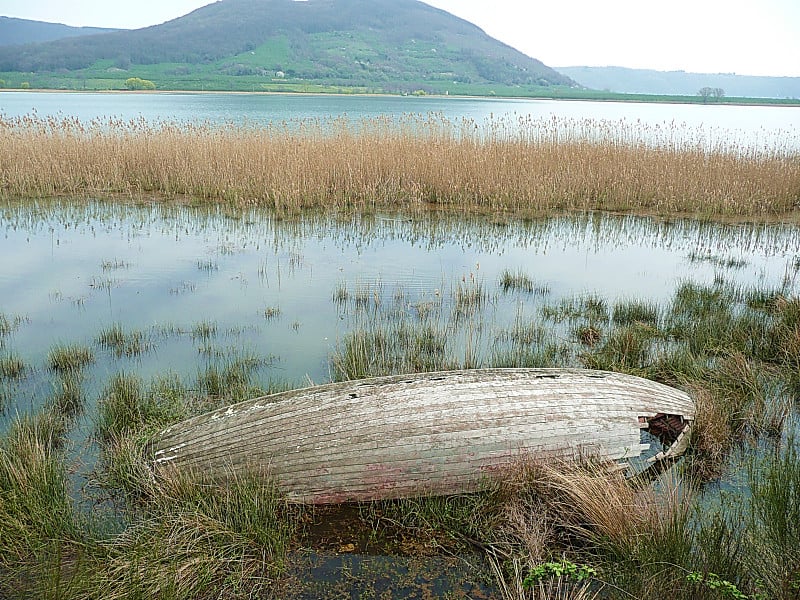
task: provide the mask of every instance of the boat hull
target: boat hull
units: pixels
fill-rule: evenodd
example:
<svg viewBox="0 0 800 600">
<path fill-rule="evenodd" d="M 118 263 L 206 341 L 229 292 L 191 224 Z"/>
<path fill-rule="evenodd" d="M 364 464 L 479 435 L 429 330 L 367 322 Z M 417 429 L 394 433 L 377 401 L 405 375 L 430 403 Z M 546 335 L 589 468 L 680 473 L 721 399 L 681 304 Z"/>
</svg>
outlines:
<svg viewBox="0 0 800 600">
<path fill-rule="evenodd" d="M 590 455 L 611 460 L 635 458 L 648 446 L 641 443 L 641 431 L 653 417 L 668 414 L 689 425 L 694 418 L 694 402 L 685 392 L 631 375 L 576 369 L 482 369 L 394 376 L 329 384 L 280 393 L 244 402 L 181 422 L 162 432 L 151 441 L 153 468 L 182 470 L 221 479 L 249 471 L 269 472 L 292 501 L 319 504 L 462 493 L 478 490 L 510 464 L 522 458 L 570 458 Z"/>
</svg>

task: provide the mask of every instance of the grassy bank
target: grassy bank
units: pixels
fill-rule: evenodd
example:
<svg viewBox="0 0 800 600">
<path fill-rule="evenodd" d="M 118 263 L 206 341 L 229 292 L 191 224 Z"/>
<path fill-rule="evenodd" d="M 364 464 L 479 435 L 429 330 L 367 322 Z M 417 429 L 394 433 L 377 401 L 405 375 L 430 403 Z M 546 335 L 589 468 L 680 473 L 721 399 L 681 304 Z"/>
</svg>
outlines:
<svg viewBox="0 0 800 600">
<path fill-rule="evenodd" d="M 184 124 L 108 121 L 83 124 L 71 119 L 44 119 L 33 116 L 0 119 L 0 193 L 5 198 L 55 197 L 141 197 L 276 208 L 283 211 L 297 211 L 307 207 L 417 209 L 446 207 L 469 210 L 537 213 L 545 211 L 604 210 L 755 218 L 795 216 L 800 198 L 800 165 L 794 140 L 786 140 L 785 147 L 755 148 L 709 139 L 705 132 L 676 126 L 660 128 L 622 122 L 558 119 L 542 121 L 507 117 L 482 123 L 449 120 L 437 115 L 403 117 L 398 123 L 382 118 L 354 122 L 309 120 L 259 128 L 231 125 L 225 128 Z"/>
</svg>

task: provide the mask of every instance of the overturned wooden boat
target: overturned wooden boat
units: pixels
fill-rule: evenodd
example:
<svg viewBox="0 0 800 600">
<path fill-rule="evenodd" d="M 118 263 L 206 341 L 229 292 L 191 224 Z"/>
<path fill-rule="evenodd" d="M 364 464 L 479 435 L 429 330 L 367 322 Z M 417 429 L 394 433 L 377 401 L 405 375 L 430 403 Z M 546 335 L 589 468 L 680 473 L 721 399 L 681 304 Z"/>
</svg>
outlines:
<svg viewBox="0 0 800 600">
<path fill-rule="evenodd" d="M 685 450 L 695 413 L 692 398 L 678 389 L 630 375 L 579 369 L 481 369 L 392 376 L 321 385 L 253 399 L 181 422 L 161 432 L 151 442 L 153 469 L 175 469 L 220 478 L 252 470 L 269 471 L 292 501 L 317 504 L 473 492 L 521 457 L 544 458 L 571 458 L 582 455 L 614 460 L 638 458 L 650 445 L 642 442 L 643 429 L 665 446 L 649 460 L 656 463 L 674 458 Z"/>
</svg>

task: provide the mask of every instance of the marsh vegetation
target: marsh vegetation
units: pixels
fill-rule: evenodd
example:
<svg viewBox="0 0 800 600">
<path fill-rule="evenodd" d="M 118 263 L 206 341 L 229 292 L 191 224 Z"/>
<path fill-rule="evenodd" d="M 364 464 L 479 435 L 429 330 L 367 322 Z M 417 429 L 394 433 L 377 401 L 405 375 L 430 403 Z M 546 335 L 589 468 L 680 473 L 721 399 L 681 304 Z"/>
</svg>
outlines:
<svg viewBox="0 0 800 600">
<path fill-rule="evenodd" d="M 301 219 L 259 210 L 189 209 L 24 202 L 3 207 L 7 245 L 51 257 L 55 271 L 26 272 L 8 286 L 40 281 L 21 303 L 8 293 L 0 314 L 0 596 L 83 598 L 340 597 L 342 593 L 389 594 L 394 584 L 436 566 L 459 579 L 443 584 L 452 597 L 501 596 L 508 598 L 796 598 L 800 579 L 796 405 L 800 392 L 800 320 L 798 232 L 792 225 L 730 225 L 589 215 L 548 219 L 408 218 L 405 213 L 311 214 Z M 149 436 L 177 421 L 263 393 L 335 379 L 439 369 L 507 366 L 582 366 L 634 373 L 692 391 L 699 405 L 691 456 L 653 483 L 611 475 L 598 464 L 550 464 L 523 460 L 481 494 L 345 506 L 348 515 L 288 505 L 266 471 L 218 485 L 172 472 L 155 480 L 146 460 Z M 629 250 L 641 260 L 627 270 L 606 258 Z M 81 246 L 84 237 L 108 245 L 108 260 Z M 84 265 L 79 284 L 58 274 Z M 376 567 L 368 553 L 391 557 Z M 115 285 L 95 286 L 113 271 Z"/>
<path fill-rule="evenodd" d="M 305 120 L 256 128 L 232 123 L 225 127 L 183 123 L 107 120 L 84 123 L 74 118 L 0 117 L 0 179 L 4 182 L 0 192 L 4 198 L 86 197 L 191 199 L 198 202 L 267 207 L 292 212 L 313 207 L 332 209 L 418 209 L 448 207 L 486 212 L 509 211 L 533 213 L 578 210 L 642 211 L 673 215 L 772 217 L 792 214 L 797 208 L 800 170 L 795 141 L 784 139 L 785 146 L 763 147 L 710 139 L 705 132 L 676 125 L 651 127 L 640 123 L 506 116 L 478 122 L 467 119 L 452 121 L 439 113 L 393 118 Z"/>
<path fill-rule="evenodd" d="M 527 296 L 533 276 L 517 270 L 513 287 L 501 275 L 492 284 L 476 276 L 459 278 L 446 288 L 427 291 L 339 282 L 329 297 L 347 327 L 328 359 L 336 378 L 463 367 L 586 366 L 634 373 L 692 390 L 698 400 L 697 433 L 690 458 L 654 483 L 632 481 L 597 464 L 521 462 L 479 495 L 362 504 L 350 522 L 350 540 L 366 534 L 378 550 L 425 556 L 456 553 L 469 563 L 475 589 L 490 589 L 506 598 L 619 597 L 725 598 L 723 590 L 749 597 L 794 598 L 800 579 L 798 500 L 800 489 L 795 432 L 800 362 L 800 304 L 795 285 L 797 270 L 792 263 L 777 286 L 735 284 L 719 273 L 712 283 L 679 282 L 671 298 L 656 302 L 634 298 L 610 300 L 593 293 L 544 299 L 537 311 L 518 310 L 509 324 L 498 327 L 493 312 L 510 289 Z M 55 383 L 53 399 L 35 413 L 10 420 L 0 451 L 3 539 L 0 587 L 30 596 L 195 598 L 216 596 L 305 597 L 303 544 L 315 536 L 312 525 L 325 517 L 286 503 L 267 472 L 231 479 L 223 487 L 175 473 L 155 480 L 145 460 L 149 435 L 181 419 L 264 392 L 254 377 L 270 361 L 236 351 L 200 352 L 195 380 L 164 374 L 149 381 L 123 369 L 112 375 L 99 394 L 91 431 L 100 448 L 88 499 L 71 495 L 67 437 L 85 400 L 81 386 L 92 355 L 90 347 L 55 345 L 45 361 Z M 162 335 L 179 335 L 201 350 L 223 334 L 215 321 L 203 320 L 186 327 L 162 327 Z M 128 337 L 120 324 L 99 331 L 95 345 L 112 349 Z M 716 488 L 733 464 L 747 498 L 736 488 Z M 100 508 L 90 516 L 81 507 L 88 500 Z M 367 585 L 373 575 L 363 574 L 350 585 Z M 587 343 L 585 331 L 590 327 L 594 337 Z"/>
</svg>

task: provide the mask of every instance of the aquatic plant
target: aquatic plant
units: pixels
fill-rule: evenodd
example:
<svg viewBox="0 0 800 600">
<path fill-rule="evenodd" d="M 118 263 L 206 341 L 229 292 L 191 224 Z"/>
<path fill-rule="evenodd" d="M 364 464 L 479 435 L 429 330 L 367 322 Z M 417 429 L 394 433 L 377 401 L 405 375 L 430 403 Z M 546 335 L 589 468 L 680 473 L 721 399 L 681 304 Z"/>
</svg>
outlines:
<svg viewBox="0 0 800 600">
<path fill-rule="evenodd" d="M 592 345 L 590 350 L 581 354 L 580 359 L 585 367 L 593 369 L 612 371 L 643 375 L 651 362 L 653 341 L 659 337 L 660 333 L 657 329 L 650 326 L 644 325 L 637 321 L 633 324 L 611 330 L 600 342 Z M 578 330 L 578 335 L 591 335 L 588 331 Z"/>
<path fill-rule="evenodd" d="M 515 272 L 506 269 L 501 272 L 499 282 L 501 290 L 505 293 L 509 293 L 515 291 L 531 294 L 545 295 L 549 292 L 549 288 L 543 284 L 536 284 L 533 279 L 526 273 L 520 270 Z"/>
<path fill-rule="evenodd" d="M 640 300 L 628 300 L 615 303 L 611 312 L 611 320 L 615 326 L 626 326 L 636 324 L 649 325 L 654 327 L 658 326 L 659 310 L 657 304 Z"/>
<path fill-rule="evenodd" d="M 79 371 L 95 361 L 94 352 L 88 347 L 75 344 L 68 345 L 58 345 L 52 348 L 48 355 L 48 365 L 51 370 L 58 372 Z"/>
<path fill-rule="evenodd" d="M 212 125 L 109 119 L 86 124 L 73 119 L 29 115 L 1 118 L 0 154 L 9 159 L 0 168 L 4 198 L 22 198 L 62 196 L 85 197 L 155 195 L 168 199 L 187 196 L 201 202 L 269 206 L 285 212 L 315 206 L 328 208 L 423 207 L 432 205 L 497 212 L 616 210 L 760 217 L 790 213 L 795 207 L 800 176 L 796 150 L 788 147 L 752 148 L 723 142 L 708 144 L 705 132 L 676 126 L 655 129 L 644 124 L 582 119 L 544 119 L 496 117 L 479 124 L 468 119 L 452 121 L 441 115 L 408 115 L 395 119 L 379 117 L 350 121 L 345 118 L 279 123 L 257 128 L 246 125 Z M 675 142 L 695 138 L 692 143 Z"/>
<path fill-rule="evenodd" d="M 48 418 L 21 417 L 14 421 L 0 444 L 0 594 L 6 597 L 39 597 L 43 584 L 52 573 L 63 568 L 78 554 L 82 535 L 82 525 L 69 495 L 67 468 L 53 440 L 61 434 L 53 431 L 52 424 L 57 421 Z"/>
<path fill-rule="evenodd" d="M 210 259 L 206 259 L 202 260 L 197 260 L 197 266 L 198 270 L 203 271 L 210 273 L 219 270 L 219 266 L 218 263 Z"/>
<path fill-rule="evenodd" d="M 364 378 L 381 374 L 394 374 L 443 370 L 454 367 L 459 362 L 451 354 L 447 333 L 436 322 L 414 323 L 407 319 L 385 325 L 379 322 L 372 321 L 353 331 L 349 332 L 337 346 L 331 360 L 335 380 L 339 381 Z"/>
<path fill-rule="evenodd" d="M 290 540 L 298 526 L 298 512 L 289 506 L 267 474 L 255 474 L 245 477 L 229 477 L 224 484 L 210 485 L 201 479 L 183 476 L 164 476 L 151 486 L 151 494 L 140 508 L 143 518 L 124 532 L 98 548 L 87 567 L 84 586 L 85 596 L 118 599 L 136 597 L 154 597 L 182 599 L 213 597 L 249 597 L 278 593 Z"/>
<path fill-rule="evenodd" d="M 101 261 L 101 269 L 104 271 L 114 270 L 127 269 L 131 267 L 131 263 L 124 260 L 115 258 L 115 259 Z"/>
<path fill-rule="evenodd" d="M 11 317 L 3 313 L 0 313 L 0 348 L 4 340 L 17 329 L 24 320 L 22 317 L 17 316 Z"/>
<path fill-rule="evenodd" d="M 162 427 L 188 416 L 187 390 L 175 377 L 168 376 L 155 379 L 147 389 L 141 378 L 135 375 L 124 373 L 118 373 L 113 376 L 101 395 L 98 405 L 95 429 L 97 439 L 103 444 Z"/>
<path fill-rule="evenodd" d="M 541 308 L 541 313 L 544 318 L 555 323 L 583 320 L 590 325 L 594 326 L 608 323 L 610 318 L 606 300 L 595 294 L 587 294 L 575 297 L 563 298 L 556 305 L 546 304 Z"/>
<path fill-rule="evenodd" d="M 501 330 L 496 334 L 489 361 L 489 366 L 498 368 L 511 367 L 545 368 L 563 366 L 567 365 L 570 359 L 570 350 L 549 330 L 540 322 L 533 320 L 526 320 L 523 314 L 518 311 L 512 326 Z"/>
<path fill-rule="evenodd" d="M 748 555 L 752 581 L 757 583 L 769 597 L 780 599 L 796 598 L 800 588 L 800 459 L 797 439 L 792 435 L 774 452 L 752 462 L 749 466 L 747 474 L 748 485 L 751 492 L 750 505 L 745 515 L 748 521 L 747 531 L 751 543 Z"/>
<path fill-rule="evenodd" d="M 22 359 L 12 353 L 6 353 L 4 356 L 0 357 L 0 381 L 7 380 L 12 380 L 19 379 L 23 374 L 25 370 L 25 365 Z"/>
<path fill-rule="evenodd" d="M 453 308 L 454 314 L 456 319 L 466 318 L 471 316 L 481 309 L 488 299 L 488 295 L 483 287 L 483 283 L 471 273 L 468 280 L 465 276 L 461 281 L 457 283 L 453 293 Z"/>
<path fill-rule="evenodd" d="M 97 337 L 97 343 L 102 347 L 111 350 L 117 358 L 139 356 L 149 351 L 153 348 L 153 343 L 146 338 L 144 332 L 137 330 L 126 332 L 121 324 L 117 323 L 101 330 Z"/>
<path fill-rule="evenodd" d="M 280 316 L 282 312 L 280 308 L 275 306 L 271 306 L 264 309 L 264 316 L 267 321 L 274 320 Z"/>
<path fill-rule="evenodd" d="M 216 399 L 231 402 L 242 400 L 261 394 L 262 390 L 254 383 L 254 377 L 258 370 L 271 364 L 271 359 L 260 357 L 254 354 L 237 352 L 211 361 L 203 367 L 198 370 L 196 381 L 196 389 L 200 393 Z"/>
<path fill-rule="evenodd" d="M 191 335 L 193 339 L 206 342 L 211 338 L 217 335 L 218 330 L 218 326 L 216 323 L 209 321 L 201 321 L 194 325 L 191 330 Z"/>
<path fill-rule="evenodd" d="M 83 387 L 84 378 L 82 372 L 75 370 L 67 370 L 59 372 L 54 384 L 53 392 L 48 400 L 48 404 L 54 408 L 63 418 L 68 420 L 78 415 L 83 409 L 85 398 Z"/>
</svg>

